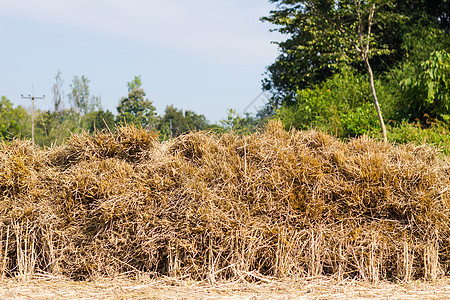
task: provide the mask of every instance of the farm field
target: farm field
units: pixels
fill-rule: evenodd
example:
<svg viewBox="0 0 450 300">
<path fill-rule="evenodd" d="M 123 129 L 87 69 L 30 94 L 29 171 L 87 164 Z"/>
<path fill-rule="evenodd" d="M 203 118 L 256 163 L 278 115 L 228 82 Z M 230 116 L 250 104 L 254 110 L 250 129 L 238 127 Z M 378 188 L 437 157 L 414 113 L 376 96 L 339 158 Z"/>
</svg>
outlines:
<svg viewBox="0 0 450 300">
<path fill-rule="evenodd" d="M 396 284 L 383 282 L 376 284 L 351 280 L 338 281 L 324 278 L 309 279 L 303 279 L 295 281 L 271 281 L 259 284 L 252 284 L 245 282 L 228 282 L 220 284 L 211 285 L 203 283 L 180 280 L 175 278 L 167 278 L 159 280 L 141 280 L 137 281 L 122 279 L 101 279 L 85 282 L 75 282 L 55 278 L 46 280 L 41 278 L 24 282 L 13 280 L 2 281 L 0 289 L 0 299 L 392 299 L 396 300 L 405 299 L 428 299 L 445 300 L 450 298 L 450 278 L 442 279 L 432 282 L 416 281 L 409 283 Z"/>
</svg>

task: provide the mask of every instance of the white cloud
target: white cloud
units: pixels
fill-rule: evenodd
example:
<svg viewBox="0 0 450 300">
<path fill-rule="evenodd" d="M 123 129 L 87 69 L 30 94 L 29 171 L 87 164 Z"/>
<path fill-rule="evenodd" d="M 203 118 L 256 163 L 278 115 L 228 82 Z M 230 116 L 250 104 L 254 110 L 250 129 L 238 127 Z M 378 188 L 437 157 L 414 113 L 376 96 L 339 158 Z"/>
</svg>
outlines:
<svg viewBox="0 0 450 300">
<path fill-rule="evenodd" d="M 59 26 L 71 26 L 104 34 L 131 39 L 150 45 L 160 45 L 172 48 L 211 60 L 215 63 L 241 65 L 266 64 L 273 60 L 276 53 L 275 46 L 268 45 L 274 36 L 268 33 L 268 27 L 258 20 L 262 13 L 268 13 L 271 7 L 267 2 L 259 0 L 230 0 L 226 1 L 212 0 L 173 0 L 169 1 L 141 0 L 42 0 L 38 1 L 24 0 L 0 0 L 2 9 L 0 13 L 10 15 L 19 18 L 26 18 L 46 22 L 50 22 Z"/>
</svg>

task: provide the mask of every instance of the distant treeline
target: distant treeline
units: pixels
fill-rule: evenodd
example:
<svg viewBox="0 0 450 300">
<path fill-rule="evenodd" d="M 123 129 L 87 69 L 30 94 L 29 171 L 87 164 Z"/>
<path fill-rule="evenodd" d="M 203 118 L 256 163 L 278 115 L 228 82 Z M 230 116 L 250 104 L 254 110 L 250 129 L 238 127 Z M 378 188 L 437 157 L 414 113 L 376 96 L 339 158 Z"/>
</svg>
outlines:
<svg viewBox="0 0 450 300">
<path fill-rule="evenodd" d="M 116 114 L 108 110 L 103 110 L 101 106 L 101 98 L 91 95 L 89 85 L 90 81 L 84 76 L 75 76 L 70 86 L 71 91 L 68 95 L 62 93 L 62 86 L 63 82 L 60 71 L 57 72 L 53 89 L 53 103 L 54 107 L 50 110 L 36 110 L 34 119 L 35 137 L 35 143 L 42 146 L 49 146 L 53 144 L 60 144 L 66 140 L 74 133 L 86 132 L 91 134 L 97 131 L 105 130 L 115 132 L 116 126 L 133 125 L 149 130 L 157 131 L 161 140 L 167 139 L 178 136 L 189 131 L 212 130 L 221 132 L 231 130 L 243 132 L 242 128 L 247 128 L 249 132 L 255 129 L 257 124 L 256 120 L 250 116 L 242 117 L 232 110 L 228 110 L 228 118 L 217 124 L 211 124 L 204 115 L 188 110 L 179 109 L 171 105 L 167 106 L 163 115 L 157 115 L 153 102 L 146 98 L 146 94 L 142 88 L 141 76 L 136 76 L 133 80 L 127 83 L 128 89 L 128 95 L 119 100 Z M 14 107 L 13 103 L 3 95 L 0 101 L 0 140 L 30 139 L 32 135 L 32 112 L 21 106 Z M 69 108 L 64 108 L 64 100 L 67 96 L 69 103 Z"/>
</svg>

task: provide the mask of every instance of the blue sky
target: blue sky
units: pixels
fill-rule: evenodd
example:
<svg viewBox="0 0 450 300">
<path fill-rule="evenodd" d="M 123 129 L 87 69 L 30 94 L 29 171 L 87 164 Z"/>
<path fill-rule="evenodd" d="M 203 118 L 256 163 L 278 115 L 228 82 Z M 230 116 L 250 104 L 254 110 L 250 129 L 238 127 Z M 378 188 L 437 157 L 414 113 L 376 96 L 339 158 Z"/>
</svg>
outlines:
<svg viewBox="0 0 450 300">
<path fill-rule="evenodd" d="M 30 107 L 29 100 L 22 100 L 20 94 L 32 94 L 32 84 L 36 96 L 45 94 L 46 99 L 38 102 L 36 107 L 49 110 L 52 106 L 52 88 L 57 70 L 61 70 L 66 95 L 74 75 L 84 75 L 89 79 L 92 95 L 101 96 L 103 108 L 116 113 L 116 107 L 121 97 L 127 94 L 127 82 L 133 79 L 135 75 L 141 75 L 144 89 L 156 107 L 159 114 L 163 114 L 165 106 L 169 105 L 203 114 L 214 123 L 226 117 L 226 110 L 232 108 L 241 113 L 261 91 L 261 83 L 266 67 L 274 61 L 277 55 L 277 47 L 270 42 L 281 38 L 278 34 L 269 32 L 270 24 L 262 23 L 258 18 L 268 15 L 270 10 L 276 8 L 266 0 L 174 0 L 168 1 L 140 0 L 0 0 L 0 95 L 6 96 L 16 104 Z M 251 106 L 250 113 L 263 104 L 262 97 Z M 69 106 L 67 96 L 64 105 Z"/>
</svg>

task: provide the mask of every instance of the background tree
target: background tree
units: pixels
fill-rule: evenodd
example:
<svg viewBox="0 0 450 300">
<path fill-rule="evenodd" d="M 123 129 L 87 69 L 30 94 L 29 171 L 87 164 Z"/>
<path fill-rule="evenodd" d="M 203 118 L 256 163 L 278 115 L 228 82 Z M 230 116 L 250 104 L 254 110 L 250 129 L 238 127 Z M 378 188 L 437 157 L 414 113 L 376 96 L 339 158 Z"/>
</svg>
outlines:
<svg viewBox="0 0 450 300">
<path fill-rule="evenodd" d="M 48 110 L 44 111 L 38 111 L 37 113 L 35 129 L 35 144 L 42 146 L 50 146 L 54 144 L 61 144 L 67 140 L 74 133 L 80 133 L 86 130 L 85 125 L 85 120 L 88 115 L 82 116 L 72 108 L 73 109 L 64 109 L 57 112 Z"/>
<path fill-rule="evenodd" d="M 227 109 L 227 118 L 220 121 L 221 126 L 224 131 L 231 131 L 237 134 L 242 135 L 247 135 L 256 132 L 261 121 L 259 118 L 253 116 L 249 113 L 245 113 L 244 115 L 241 115 L 236 111 L 232 109 Z"/>
<path fill-rule="evenodd" d="M 350 33 L 358 34 L 357 21 L 358 15 L 356 1 L 350 0 L 271 0 L 270 2 L 277 4 L 277 9 L 270 12 L 270 15 L 261 19 L 277 26 L 275 30 L 288 36 L 285 41 L 278 43 L 281 54 L 274 63 L 267 68 L 267 76 L 263 83 L 263 88 L 270 91 L 274 95 L 274 99 L 271 104 L 275 109 L 284 104 L 293 104 L 297 91 L 307 88 L 324 81 L 331 76 L 343 65 L 350 65 L 358 69 L 363 69 L 364 65 L 355 58 L 353 45 L 349 45 Z M 401 33 L 397 29 L 404 18 L 383 17 L 389 12 L 391 16 L 394 12 L 387 6 L 382 6 L 377 12 L 376 26 L 372 27 L 371 34 L 377 37 L 377 45 L 387 45 L 394 50 L 400 48 Z M 371 61 L 375 62 L 376 71 L 384 71 L 394 62 L 398 61 L 397 51 L 372 52 Z M 342 32 L 341 28 L 347 28 L 346 32 Z M 360 21 L 364 20 L 362 13 Z M 364 30 L 364 23 L 360 28 Z M 365 1 L 364 7 L 369 4 Z M 360 13 L 364 12 L 360 9 Z"/>
<path fill-rule="evenodd" d="M 279 3 L 278 11 L 272 11 L 272 16 L 262 19 L 281 26 L 279 32 L 292 34 L 292 37 L 285 42 L 280 44 L 283 54 L 277 59 L 277 63 L 269 67 L 269 71 L 282 71 L 281 75 L 272 72 L 272 80 L 266 80 L 266 89 L 275 89 L 276 97 L 280 98 L 276 105 L 284 103 L 290 104 L 299 90 L 324 81 L 344 65 L 349 65 L 358 68 L 364 66 L 369 76 L 370 87 L 373 95 L 373 101 L 383 133 L 383 139 L 386 140 L 386 131 L 374 84 L 374 76 L 370 60 L 375 56 L 379 58 L 387 57 L 393 52 L 386 50 L 390 47 L 385 41 L 389 40 L 384 32 L 389 29 L 395 21 L 399 21 L 403 19 L 401 15 L 392 11 L 393 5 L 392 1 L 371 0 L 367 1 L 355 0 L 342 0 L 338 1 L 324 0 L 291 1 L 271 0 Z M 284 78 L 284 82 L 288 81 L 288 85 L 277 86 L 280 78 Z M 285 58 L 290 58 L 290 63 L 286 64 Z M 286 67 L 291 70 L 287 73 L 283 71 Z M 288 90 L 280 93 L 280 88 Z"/>
<path fill-rule="evenodd" d="M 273 100 L 270 104 L 274 110 L 284 104 L 293 104 L 297 90 L 306 88 L 311 84 L 317 83 L 322 81 L 329 77 L 332 73 L 333 67 L 328 63 L 329 59 L 326 55 L 330 48 L 338 47 L 331 42 L 325 43 L 322 42 L 318 43 L 316 38 L 317 34 L 329 32 L 330 24 L 322 22 L 315 22 L 314 16 L 325 14 L 333 8 L 330 2 L 328 5 L 316 5 L 307 1 L 297 1 L 271 0 L 270 2 L 277 4 L 277 9 L 270 12 L 270 16 L 264 17 L 261 20 L 269 22 L 277 26 L 276 31 L 289 36 L 286 40 L 278 43 L 280 54 L 274 63 L 267 68 L 267 77 L 263 82 L 263 89 L 270 91 L 273 95 Z"/>
<path fill-rule="evenodd" d="M 395 18 L 401 18 L 401 15 L 395 14 L 390 11 L 393 7 L 393 2 L 384 0 L 370 0 L 372 1 L 353 0 L 353 4 L 343 0 L 341 4 L 342 8 L 342 14 L 338 14 L 338 18 L 336 27 L 342 34 L 342 45 L 345 45 L 343 53 L 344 57 L 349 57 L 352 52 L 349 46 L 353 46 L 357 56 L 364 64 L 368 74 L 369 78 L 370 89 L 372 93 L 373 102 L 382 131 L 383 142 L 387 142 L 387 133 L 376 91 L 374 80 L 374 75 L 370 60 L 374 53 L 380 54 L 389 53 L 388 45 L 377 43 L 374 34 L 372 33 L 375 23 L 386 23 Z M 383 11 L 381 8 L 385 6 L 388 8 Z M 350 62 L 355 59 L 349 58 Z M 345 44 L 346 40 L 350 45 Z"/>
<path fill-rule="evenodd" d="M 426 125 L 430 119 L 437 119 L 444 120 L 443 115 L 450 113 L 444 104 L 449 101 L 444 98 L 450 94 L 448 90 L 449 81 L 448 70 L 448 51 L 445 50 L 450 48 L 450 35 L 444 31 L 433 27 L 423 27 L 419 26 L 404 36 L 403 48 L 407 58 L 400 64 L 389 72 L 387 77 L 387 82 L 395 95 L 398 99 L 397 105 L 398 109 L 396 119 L 411 122 L 419 121 L 422 125 Z"/>
<path fill-rule="evenodd" d="M 419 27 L 434 28 L 448 32 L 450 21 L 449 7 L 450 2 L 446 0 L 390 0 L 386 1 L 322 0 L 268 0 L 276 5 L 276 9 L 272 10 L 268 16 L 261 18 L 262 21 L 269 22 L 277 27 L 272 31 L 277 31 L 288 37 L 283 41 L 278 43 L 280 54 L 276 61 L 267 68 L 266 77 L 263 81 L 263 88 L 270 91 L 275 97 L 269 105 L 276 109 L 284 103 L 292 104 L 298 91 L 324 81 L 337 71 L 340 62 L 354 67 L 360 70 L 364 70 L 364 65 L 355 60 L 351 63 L 338 53 L 349 50 L 348 46 L 342 44 L 342 37 L 335 25 L 344 26 L 355 25 L 356 8 L 355 3 L 359 2 L 361 7 L 370 7 L 370 3 L 376 4 L 375 21 L 372 30 L 373 37 L 372 41 L 391 50 L 387 51 L 373 52 L 370 61 L 375 73 L 385 72 L 394 67 L 407 57 L 408 53 L 405 49 L 403 44 L 405 35 Z M 356 26 L 352 32 L 357 33 Z"/>
<path fill-rule="evenodd" d="M 275 30 L 287 35 L 287 39 L 279 44 L 281 54 L 267 70 L 267 76 L 263 82 L 263 88 L 271 91 L 274 96 L 263 111 L 277 113 L 277 109 L 283 105 L 283 118 L 289 117 L 291 121 L 295 114 L 306 113 L 311 103 L 308 99 L 328 110 L 345 102 L 333 103 L 338 100 L 332 95 L 339 93 L 337 85 L 327 99 L 327 90 L 322 88 L 339 79 L 333 76 L 346 76 L 342 70 L 347 67 L 357 72 L 350 80 L 356 80 L 358 74 L 366 76 L 372 95 L 381 127 L 386 116 L 382 115 L 376 100 L 378 89 L 383 86 L 381 107 L 388 112 L 387 119 L 397 121 L 400 125 L 404 118 L 411 121 L 417 118 L 423 121 L 427 118 L 438 116 L 432 111 L 443 110 L 441 104 L 446 102 L 444 98 L 446 85 L 443 78 L 436 80 L 426 76 L 436 65 L 428 59 L 438 60 L 431 53 L 442 53 L 450 47 L 448 31 L 449 27 L 448 1 L 442 0 L 427 1 L 423 0 L 366 0 L 270 0 L 278 6 L 264 20 L 272 23 L 277 26 Z M 343 113 L 357 116 L 366 109 L 361 100 L 366 98 L 361 94 L 355 94 L 357 106 L 349 105 L 354 111 L 338 112 L 340 122 L 344 119 Z M 361 120 L 361 126 L 341 127 L 342 131 L 338 135 L 345 136 L 344 132 L 361 132 L 365 121 Z M 427 86 L 439 87 L 433 101 L 425 96 Z M 414 87 L 410 84 L 416 79 L 422 79 L 422 93 L 417 93 L 418 83 Z M 299 120 L 306 120 L 304 116 L 295 116 L 295 126 L 303 126 L 310 123 L 300 125 Z M 321 95 L 305 92 L 309 89 L 325 93 Z M 444 72 L 445 62 L 439 72 Z M 360 119 L 351 117 L 352 122 Z M 348 131 L 349 127 L 357 129 Z"/>
<path fill-rule="evenodd" d="M 27 124 L 29 124 L 30 117 L 27 112 L 22 106 L 14 107 L 11 101 L 4 96 L 2 96 L 0 102 L 0 140 L 10 140 L 14 138 L 23 138 L 30 135 Z"/>
<path fill-rule="evenodd" d="M 108 110 L 106 112 L 102 110 L 98 110 L 98 111 L 91 112 L 85 116 L 86 120 L 85 122 L 86 126 L 85 127 L 88 133 L 93 133 L 97 130 L 109 130 L 113 131 L 115 127 L 115 122 L 113 113 Z"/>
<path fill-rule="evenodd" d="M 166 107 L 164 116 L 163 114 L 158 125 L 158 129 L 162 134 L 165 138 L 174 137 L 178 136 L 189 131 L 204 130 L 208 128 L 209 124 L 205 116 L 194 112 L 189 110 L 184 111 L 176 108 L 172 105 Z"/>
<path fill-rule="evenodd" d="M 156 109 L 153 105 L 152 101 L 145 98 L 146 95 L 144 91 L 141 87 L 142 84 L 140 76 L 136 76 L 132 81 L 127 83 L 128 89 L 128 96 L 121 99 L 117 108 L 118 114 L 116 119 L 117 123 L 128 124 L 133 124 L 141 126 L 144 128 L 153 127 L 156 125 L 157 120 L 156 113 Z"/>
<path fill-rule="evenodd" d="M 63 85 L 64 81 L 61 77 L 62 72 L 58 70 L 56 75 L 55 78 L 55 82 L 52 89 L 53 97 L 54 110 L 55 112 L 59 112 L 62 108 L 63 104 L 63 96 L 64 98 Z"/>
<path fill-rule="evenodd" d="M 294 127 L 300 129 L 318 129 L 342 138 L 352 137 L 365 134 L 370 135 L 376 134 L 379 130 L 376 111 L 373 108 L 371 90 L 366 76 L 349 67 L 343 69 L 325 81 L 312 87 L 299 91 L 295 99 L 295 104 L 281 107 L 277 112 L 277 118 L 280 118 L 287 129 Z M 388 99 L 392 101 L 389 90 L 378 79 L 375 84 L 380 95 L 383 99 Z M 386 105 L 388 115 L 392 115 L 392 105 Z"/>
<path fill-rule="evenodd" d="M 90 81 L 89 79 L 83 75 L 80 77 L 75 75 L 70 86 L 71 91 L 68 95 L 70 103 L 71 103 L 72 107 L 76 109 L 76 111 L 84 115 L 91 111 L 101 108 L 100 98 L 95 96 L 91 96 L 89 85 Z"/>
<path fill-rule="evenodd" d="M 439 51 L 433 51 L 428 59 L 422 62 L 419 66 L 411 75 L 401 82 L 405 91 L 404 95 L 408 102 L 408 110 L 411 116 L 423 121 L 428 118 L 439 119 L 450 123 L 450 54 L 443 50 Z"/>
<path fill-rule="evenodd" d="M 409 21 L 406 23 L 407 27 L 411 27 L 413 29 L 418 26 L 423 27 L 434 27 L 448 32 L 450 28 L 450 14 L 448 13 L 450 10 L 450 1 L 446 0 L 397 0 L 395 3 L 395 10 L 409 17 Z"/>
</svg>

